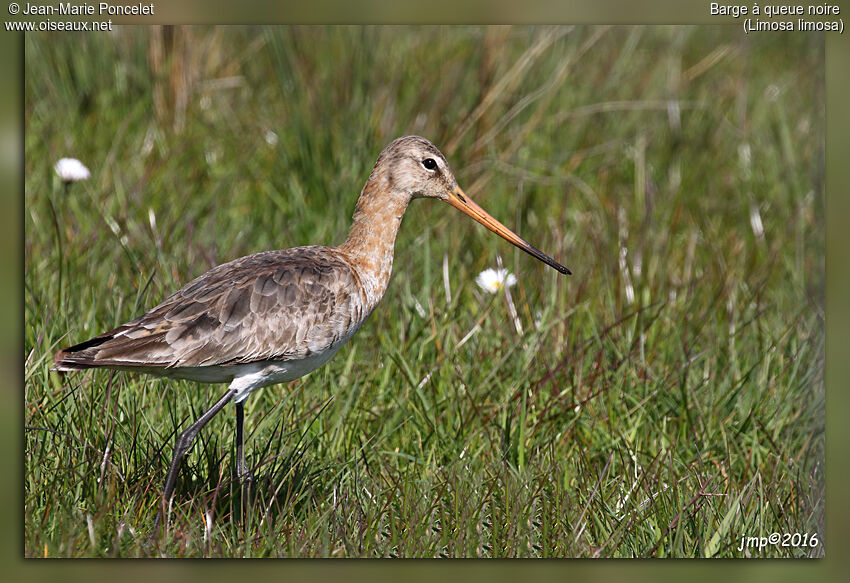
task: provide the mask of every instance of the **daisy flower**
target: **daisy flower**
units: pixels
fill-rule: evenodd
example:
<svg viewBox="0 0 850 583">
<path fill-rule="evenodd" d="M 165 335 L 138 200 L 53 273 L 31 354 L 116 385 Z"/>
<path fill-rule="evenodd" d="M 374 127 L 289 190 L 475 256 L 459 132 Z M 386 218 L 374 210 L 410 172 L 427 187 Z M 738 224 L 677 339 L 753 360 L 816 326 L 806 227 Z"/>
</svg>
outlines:
<svg viewBox="0 0 850 583">
<path fill-rule="evenodd" d="M 494 294 L 506 287 L 511 287 L 515 285 L 517 281 L 515 276 L 506 269 L 496 269 L 488 268 L 480 273 L 476 279 L 477 285 L 483 290 L 489 293 Z"/>
<path fill-rule="evenodd" d="M 63 182 L 67 183 L 87 180 L 90 176 L 90 170 L 78 160 L 73 158 L 61 158 L 54 166 L 54 170 Z"/>
</svg>

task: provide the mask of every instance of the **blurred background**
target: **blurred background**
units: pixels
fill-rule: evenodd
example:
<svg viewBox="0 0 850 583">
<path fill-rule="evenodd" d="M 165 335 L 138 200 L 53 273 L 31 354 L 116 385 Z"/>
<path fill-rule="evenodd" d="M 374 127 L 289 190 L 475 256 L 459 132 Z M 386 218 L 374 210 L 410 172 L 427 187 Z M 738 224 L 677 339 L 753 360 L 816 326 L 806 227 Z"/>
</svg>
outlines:
<svg viewBox="0 0 850 583">
<path fill-rule="evenodd" d="M 61 379 L 48 371 L 52 352 L 132 318 L 211 266 L 248 253 L 306 244 L 339 244 L 346 236 L 355 200 L 381 148 L 400 134 L 423 134 L 442 150 L 466 192 L 503 223 L 574 271 L 564 279 L 442 204 L 417 201 L 410 206 L 397 243 L 393 281 L 383 303 L 352 342 L 330 365 L 283 391 L 273 387 L 252 399 L 254 463 L 265 460 L 270 482 L 287 484 L 288 497 L 262 501 L 251 520 L 238 521 L 231 506 L 220 508 L 214 543 L 174 537 L 167 552 L 201 555 L 296 554 L 325 556 L 736 556 L 740 537 L 766 529 L 823 533 L 824 171 L 824 38 L 819 35 L 742 35 L 737 26 L 470 26 L 118 27 L 109 35 L 28 34 L 25 40 L 25 259 L 26 553 L 41 556 L 145 555 L 143 547 L 116 525 L 146 526 L 165 462 L 157 457 L 180 421 L 205 405 L 214 389 L 100 372 Z M 184 528 L 196 528 L 193 510 L 217 508 L 219 472 L 229 480 L 230 419 L 221 419 L 194 454 L 199 485 L 185 490 Z M 474 279 L 499 259 L 517 278 L 509 296 L 480 289 Z M 92 171 L 86 181 L 64 184 L 53 168 L 61 157 L 76 157 Z M 760 550 L 756 556 L 821 556 L 822 546 Z M 328 507 L 341 517 L 314 546 L 301 544 L 327 526 Z M 369 545 L 347 546 L 354 524 L 370 533 Z M 80 469 L 109 458 L 116 469 L 91 476 Z M 363 510 L 364 482 L 377 507 Z"/>
</svg>

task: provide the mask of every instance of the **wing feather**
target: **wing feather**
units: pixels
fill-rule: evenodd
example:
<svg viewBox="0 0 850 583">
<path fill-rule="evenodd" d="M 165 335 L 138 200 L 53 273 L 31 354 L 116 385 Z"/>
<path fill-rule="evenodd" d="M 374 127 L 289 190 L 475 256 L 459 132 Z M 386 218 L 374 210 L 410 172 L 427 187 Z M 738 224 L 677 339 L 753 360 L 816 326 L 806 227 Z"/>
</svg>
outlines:
<svg viewBox="0 0 850 583">
<path fill-rule="evenodd" d="M 302 247 L 251 255 L 220 265 L 189 283 L 142 316 L 111 331 L 60 351 L 54 357 L 57 369 L 68 370 L 93 367 L 161 368 L 228 365 L 264 360 L 298 359 L 323 350 L 353 333 L 362 322 L 367 298 L 349 265 L 330 249 L 323 247 Z"/>
</svg>

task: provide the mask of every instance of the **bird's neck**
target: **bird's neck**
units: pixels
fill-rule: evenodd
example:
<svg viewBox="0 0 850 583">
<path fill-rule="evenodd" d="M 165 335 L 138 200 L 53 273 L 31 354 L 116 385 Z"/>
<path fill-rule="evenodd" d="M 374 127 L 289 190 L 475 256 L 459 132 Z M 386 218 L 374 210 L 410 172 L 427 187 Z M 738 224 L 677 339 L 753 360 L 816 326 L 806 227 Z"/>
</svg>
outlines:
<svg viewBox="0 0 850 583">
<path fill-rule="evenodd" d="M 373 176 L 365 185 L 357 202 L 353 218 L 353 223 L 346 241 L 339 247 L 347 256 L 357 271 L 366 292 L 373 307 L 379 301 L 387 287 L 392 270 L 394 243 L 409 201 L 405 196 L 389 196 L 379 191 L 385 188 L 385 182 L 378 177 Z"/>
</svg>

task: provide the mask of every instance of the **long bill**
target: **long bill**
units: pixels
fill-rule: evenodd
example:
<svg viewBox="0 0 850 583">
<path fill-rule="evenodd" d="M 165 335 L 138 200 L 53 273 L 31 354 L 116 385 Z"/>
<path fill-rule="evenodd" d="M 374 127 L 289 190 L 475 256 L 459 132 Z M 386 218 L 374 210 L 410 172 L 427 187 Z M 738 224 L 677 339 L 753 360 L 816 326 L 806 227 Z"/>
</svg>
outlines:
<svg viewBox="0 0 850 583">
<path fill-rule="evenodd" d="M 459 187 L 455 186 L 453 190 L 447 191 L 447 197 L 442 200 L 469 216 L 509 242 L 563 274 L 571 275 L 571 271 L 527 242 L 494 218 L 481 207 L 469 198 Z"/>
</svg>

